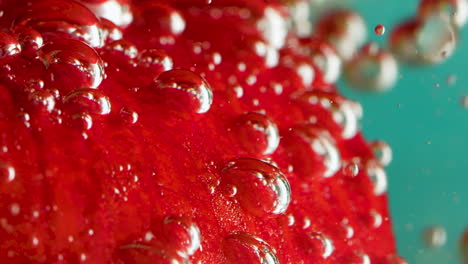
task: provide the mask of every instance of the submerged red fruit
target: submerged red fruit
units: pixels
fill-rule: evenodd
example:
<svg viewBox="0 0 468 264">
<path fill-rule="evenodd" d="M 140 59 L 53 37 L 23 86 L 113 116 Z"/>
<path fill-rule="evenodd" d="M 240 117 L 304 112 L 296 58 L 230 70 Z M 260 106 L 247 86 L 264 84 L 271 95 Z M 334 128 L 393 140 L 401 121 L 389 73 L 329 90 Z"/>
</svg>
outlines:
<svg viewBox="0 0 468 264">
<path fill-rule="evenodd" d="M 0 263 L 8 263 L 282 263 L 377 263 L 387 264 L 404 263 L 396 254 L 387 205 L 385 173 L 357 128 L 361 112 L 359 104 L 343 98 L 328 81 L 335 81 L 333 49 L 319 39 L 302 39 L 285 30 L 288 9 L 278 1 L 244 1 L 230 0 L 208 1 L 38 0 L 29 5 L 22 0 L 0 2 L 0 10 L 8 10 L 0 19 L 0 67 L 0 238 Z M 317 66 L 317 56 L 326 58 L 326 64 Z"/>
</svg>

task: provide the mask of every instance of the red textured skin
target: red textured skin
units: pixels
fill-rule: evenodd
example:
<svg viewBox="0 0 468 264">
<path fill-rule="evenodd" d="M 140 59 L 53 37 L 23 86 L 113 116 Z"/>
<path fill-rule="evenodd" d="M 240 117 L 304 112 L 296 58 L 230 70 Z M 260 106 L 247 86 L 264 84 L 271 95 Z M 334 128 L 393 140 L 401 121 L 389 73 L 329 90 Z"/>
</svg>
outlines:
<svg viewBox="0 0 468 264">
<path fill-rule="evenodd" d="M 57 86 L 60 94 L 56 99 L 55 109 L 65 109 L 60 113 L 54 110 L 51 114 L 31 102 L 25 84 L 32 78 L 48 79 L 47 70 L 39 60 L 20 55 L 1 61 L 2 66 L 11 65 L 12 71 L 2 71 L 0 77 L 0 147 L 0 161 L 15 168 L 16 178 L 9 183 L 0 178 L 0 263 L 160 263 L 158 257 L 147 250 L 125 249 L 124 245 L 139 244 L 157 248 L 172 238 L 163 231 L 163 220 L 169 216 L 182 216 L 196 224 L 200 231 L 202 248 L 188 259 L 193 263 L 227 263 L 222 247 L 224 239 L 234 231 L 241 231 L 260 238 L 274 248 L 280 263 L 344 263 L 357 252 L 365 252 L 373 263 L 391 264 L 396 250 L 390 222 L 386 195 L 375 196 L 371 182 L 363 169 L 356 177 L 349 177 L 340 170 L 329 179 L 314 175 L 307 180 L 299 173 L 287 170 L 298 147 L 282 139 L 276 151 L 270 156 L 246 151 L 235 132 L 238 117 L 247 112 L 263 110 L 279 129 L 281 136 L 287 136 L 291 128 L 307 121 L 308 111 L 323 111 L 311 109 L 305 110 L 303 104 L 295 99 L 294 95 L 304 90 L 320 90 L 335 94 L 336 88 L 317 77 L 311 86 L 305 86 L 293 68 L 281 64 L 269 70 L 249 45 L 262 37 L 253 25 L 255 20 L 245 21 L 228 19 L 215 22 L 208 16 L 197 17 L 189 13 L 188 2 L 196 6 L 196 1 L 167 1 L 179 10 L 188 24 L 182 35 L 174 36 L 175 45 L 164 45 L 156 41 L 157 32 L 143 35 L 144 25 L 130 25 L 124 33 L 124 39 L 133 42 L 140 51 L 149 48 L 164 50 L 173 61 L 175 68 L 189 69 L 203 76 L 213 90 L 213 104 L 205 114 L 193 113 L 190 98 L 180 90 L 169 94 L 189 104 L 187 109 L 160 98 L 151 83 L 162 71 L 162 67 L 151 70 L 129 64 L 131 59 L 105 48 L 96 49 L 106 63 L 107 77 L 98 88 L 112 103 L 111 114 L 103 116 L 92 114 L 93 126 L 86 134 L 73 121 L 62 100 L 69 92 Z M 212 194 L 210 190 L 222 176 L 222 171 L 228 162 L 239 157 L 270 158 L 284 174 L 291 187 L 291 202 L 285 214 L 260 216 L 250 214 L 234 199 L 226 196 L 217 188 Z M 336 131 L 336 125 L 322 125 L 321 129 L 330 129 L 344 162 L 358 156 L 364 161 L 374 159 L 373 155 L 360 133 L 350 139 L 344 139 Z M 308 232 L 323 232 L 332 240 L 335 249 L 329 258 L 323 260 L 317 252 L 308 253 L 308 243 L 303 234 Z M 267 1 L 218 1 L 210 5 L 198 0 L 202 10 L 231 5 L 250 8 L 260 15 Z M 12 11 L 0 18 L 2 30 L 8 31 L 15 17 L 22 12 L 21 1 L 0 1 L 0 9 Z M 138 112 L 138 121 L 134 124 L 125 123 L 120 112 L 124 106 Z M 244 88 L 243 98 L 237 98 L 232 86 L 227 80 L 233 74 Z M 223 61 L 211 72 L 208 67 L 211 52 L 220 52 Z M 341 222 L 346 217 L 354 230 L 354 238 L 346 240 Z M 281 57 L 290 56 L 299 61 L 304 58 L 292 46 L 281 51 Z M 212 46 L 198 55 L 193 52 L 194 43 L 205 40 Z M 377 228 L 372 227 L 371 209 L 383 216 L 383 224 Z M 271 87 L 272 82 L 283 84 L 283 92 L 278 96 Z M 254 85 L 246 84 L 246 76 L 255 73 L 257 81 Z M 236 67 L 241 60 L 247 64 L 247 72 L 239 72 Z M 12 203 L 20 206 L 19 215 L 12 215 L 10 210 Z M 149 242 L 142 240 L 149 230 L 157 238 Z M 30 114 L 29 128 L 20 112 Z M 289 227 L 287 215 L 293 215 L 296 223 Z M 306 217 L 312 222 L 305 231 L 302 226 Z M 252 105 L 252 99 L 258 99 L 259 106 Z M 37 237 L 39 244 L 33 245 L 32 238 Z M 291 34 L 288 42 L 297 43 Z M 55 86 L 52 80 L 44 89 Z M 38 217 L 33 217 L 34 211 L 40 212 Z"/>
</svg>

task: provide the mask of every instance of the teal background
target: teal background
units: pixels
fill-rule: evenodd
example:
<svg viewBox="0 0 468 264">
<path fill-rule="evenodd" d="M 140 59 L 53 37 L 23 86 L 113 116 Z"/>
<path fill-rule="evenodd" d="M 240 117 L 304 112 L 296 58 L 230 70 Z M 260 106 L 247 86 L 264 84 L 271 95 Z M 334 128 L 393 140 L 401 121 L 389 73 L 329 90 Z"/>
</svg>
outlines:
<svg viewBox="0 0 468 264">
<path fill-rule="evenodd" d="M 345 95 L 362 103 L 364 111 L 364 117 L 361 124 L 367 139 L 382 139 L 391 145 L 393 152 L 393 160 L 387 171 L 389 182 L 390 205 L 400 254 L 413 264 L 444 264 L 459 263 L 458 241 L 462 232 L 468 225 L 468 109 L 463 108 L 460 102 L 460 97 L 468 93 L 468 47 L 465 42 L 468 37 L 468 29 L 462 29 L 459 45 L 454 55 L 443 64 L 427 67 L 400 67 L 401 78 L 391 91 L 381 94 L 365 94 L 356 92 L 341 81 L 340 88 Z M 385 44 L 392 27 L 406 18 L 416 14 L 418 1 L 414 0 L 353 0 L 351 6 L 364 16 L 368 26 L 370 40 Z M 446 228 L 448 236 L 446 245 L 439 249 L 427 249 L 422 242 L 421 235 L 423 228 L 431 225 L 441 225 Z M 383 24 L 386 28 L 386 33 L 382 36 L 374 35 L 373 30 L 376 24 Z M 448 84 L 447 79 L 448 75 L 455 75 L 457 80 L 453 85 Z"/>
</svg>

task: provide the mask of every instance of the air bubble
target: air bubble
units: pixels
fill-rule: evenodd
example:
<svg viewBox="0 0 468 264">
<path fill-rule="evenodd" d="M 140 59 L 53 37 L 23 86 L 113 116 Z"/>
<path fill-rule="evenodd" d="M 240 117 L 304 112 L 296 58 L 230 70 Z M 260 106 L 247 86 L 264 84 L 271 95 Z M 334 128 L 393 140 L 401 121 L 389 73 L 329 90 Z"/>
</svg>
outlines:
<svg viewBox="0 0 468 264">
<path fill-rule="evenodd" d="M 196 113 L 205 113 L 210 109 L 212 102 L 212 92 L 208 83 L 202 77 L 191 71 L 179 69 L 172 70 L 161 73 L 155 80 L 156 88 L 160 90 L 171 90 L 184 92 L 191 97 L 190 102 L 185 102 L 185 108 L 188 104 Z M 171 103 L 179 105 L 183 107 L 179 93 L 175 93 L 171 92 L 168 96 L 164 103 Z M 169 98 L 173 96 L 173 99 Z"/>
<path fill-rule="evenodd" d="M 21 209 L 19 205 L 20 204 L 14 203 L 10 205 L 10 211 L 11 215 L 16 216 L 20 213 Z"/>
<path fill-rule="evenodd" d="M 344 9 L 334 9 L 323 14 L 318 20 L 316 24 L 315 31 L 316 36 L 329 42 L 335 47 L 338 53 L 343 60 L 349 60 L 357 49 L 364 43 L 367 37 L 366 25 L 364 19 L 357 13 L 353 11 Z"/>
<path fill-rule="evenodd" d="M 280 264 L 275 254 L 273 249 L 264 241 L 259 238 L 253 236 L 249 234 L 240 232 L 236 232 L 229 235 L 224 239 L 223 244 L 223 252 L 228 264 L 234 264 L 243 263 L 256 264 Z"/>
<path fill-rule="evenodd" d="M 261 216 L 271 214 L 279 214 L 285 212 L 291 200 L 291 192 L 289 184 L 284 175 L 274 166 L 260 160 L 251 158 L 241 158 L 233 161 L 229 162 L 222 172 L 223 177 L 221 183 L 224 186 L 229 185 L 237 187 L 237 193 L 235 198 L 245 209 L 256 215 Z"/>
<path fill-rule="evenodd" d="M 101 18 L 101 25 L 102 29 L 103 37 L 104 38 L 106 43 L 110 43 L 114 41 L 121 40 L 123 36 L 122 30 L 111 21 L 104 18 Z"/>
<path fill-rule="evenodd" d="M 9 163 L 0 162 L 0 181 L 3 182 L 11 182 L 15 179 L 16 175 L 16 171 L 14 167 L 8 164 Z"/>
<path fill-rule="evenodd" d="M 433 16 L 439 16 L 444 17 L 450 20 L 455 26 L 460 27 L 464 26 L 468 19 L 468 2 L 465 0 L 421 0 L 419 4 L 418 15 L 423 19 Z"/>
<path fill-rule="evenodd" d="M 313 125 L 305 125 L 295 128 L 293 131 L 293 136 L 297 137 L 294 142 L 289 143 L 296 145 L 296 147 L 292 146 L 290 147 L 298 148 L 297 155 L 292 157 L 297 164 L 293 164 L 295 168 L 301 168 L 304 177 L 313 179 L 317 173 L 322 174 L 324 178 L 331 177 L 341 168 L 341 160 L 339 151 L 330 135 L 326 131 L 315 128 Z M 311 153 L 306 153 L 310 151 Z"/>
<path fill-rule="evenodd" d="M 115 51 L 124 55 L 125 56 L 129 59 L 134 59 L 138 57 L 139 53 L 138 49 L 137 48 L 132 42 L 125 40 L 121 39 L 121 40 L 114 41 L 110 43 L 110 44 L 106 46 L 106 49 L 110 51 Z"/>
<path fill-rule="evenodd" d="M 93 124 L 93 120 L 91 116 L 89 114 L 85 113 L 76 113 L 78 114 L 74 114 L 71 118 L 71 126 L 81 131 L 84 131 L 89 130 L 92 128 Z"/>
<path fill-rule="evenodd" d="M 107 19 L 111 21 L 118 26 L 125 27 L 131 23 L 133 19 L 133 15 L 130 8 L 129 4 L 125 3 L 125 1 L 113 0 L 106 0 L 102 1 L 99 1 L 95 3 L 85 3 L 86 7 L 92 11 L 97 17 L 101 17 Z"/>
<path fill-rule="evenodd" d="M 51 112 L 54 110 L 55 106 L 55 99 L 52 93 L 51 93 L 47 91 L 41 90 L 33 93 L 29 95 L 29 100 L 32 104 L 33 105 L 39 109 L 43 110 L 47 112 Z"/>
<path fill-rule="evenodd" d="M 161 67 L 163 71 L 167 71 L 171 70 L 173 66 L 173 62 L 171 57 L 166 54 L 163 50 L 151 49 L 149 50 L 144 50 L 139 56 L 139 61 L 140 65 L 142 65 L 146 67 L 152 67 L 154 66 Z"/>
<path fill-rule="evenodd" d="M 392 159 L 392 150 L 390 146 L 385 142 L 380 140 L 370 142 L 370 146 L 373 152 L 379 163 L 383 166 L 387 166 L 391 163 Z"/>
<path fill-rule="evenodd" d="M 175 251 L 176 254 L 183 258 L 187 258 L 195 253 L 200 247 L 201 239 L 200 232 L 196 224 L 190 220 L 182 217 L 167 217 L 164 221 L 163 233 L 165 237 L 167 245 L 170 251 Z"/>
<path fill-rule="evenodd" d="M 14 29 L 14 33 L 18 40 L 21 46 L 22 51 L 31 55 L 34 56 L 36 55 L 36 51 L 42 47 L 43 45 L 43 39 L 40 33 L 35 30 L 31 28 L 20 26 L 16 26 Z"/>
<path fill-rule="evenodd" d="M 378 92 L 386 91 L 393 87 L 396 82 L 398 75 L 398 63 L 391 53 L 380 48 L 374 43 L 369 43 L 359 50 L 355 55 L 345 66 L 345 76 L 350 85 L 357 89 L 365 91 Z"/>
<path fill-rule="evenodd" d="M 427 247 L 432 248 L 439 248 L 445 245 L 445 244 L 447 240 L 447 235 L 446 231 L 443 227 L 439 226 L 432 226 L 434 227 L 429 227 L 424 230 L 423 235 L 423 241 Z"/>
<path fill-rule="evenodd" d="M 140 7 L 142 21 L 137 21 L 137 24 L 142 24 L 152 32 L 162 36 L 167 35 L 180 35 L 185 30 L 186 24 L 185 20 L 182 16 L 178 11 L 167 4 L 163 3 L 155 2 L 144 2 Z"/>
<path fill-rule="evenodd" d="M 259 30 L 262 34 L 267 43 L 276 49 L 280 49 L 284 46 L 288 30 L 286 21 L 280 13 L 279 11 L 272 7 L 265 8 L 263 18 L 258 22 L 258 26 Z"/>
<path fill-rule="evenodd" d="M 0 32 L 0 60 L 9 57 L 19 54 L 21 51 L 21 47 L 19 43 L 14 37 L 9 34 L 4 32 Z"/>
<path fill-rule="evenodd" d="M 332 241 L 325 235 L 319 232 L 313 232 L 306 235 L 309 237 L 310 241 L 309 240 L 310 246 L 308 250 L 307 248 L 307 251 L 311 251 L 312 254 L 318 254 L 324 259 L 326 259 L 331 256 L 335 249 L 334 248 Z"/>
<path fill-rule="evenodd" d="M 460 255 L 463 262 L 463 264 L 468 264 L 468 229 L 465 229 L 460 238 L 459 245 Z"/>
<path fill-rule="evenodd" d="M 455 28 L 444 18 L 436 16 L 432 16 L 424 20 L 413 19 L 405 22 L 397 26 L 392 32 L 390 36 L 390 41 L 389 45 L 392 51 L 399 60 L 411 64 L 435 64 L 445 61 L 455 50 L 458 40 L 458 34 Z"/>
<path fill-rule="evenodd" d="M 306 87 L 310 87 L 312 84 L 315 78 L 315 72 L 313 68 L 310 64 L 305 63 L 301 63 L 296 67 L 296 71 L 297 73 L 301 78 L 304 86 Z"/>
<path fill-rule="evenodd" d="M 85 112 L 90 114 L 105 115 L 109 114 L 111 110 L 111 104 L 109 98 L 101 92 L 97 90 L 93 89 L 81 88 L 83 89 L 77 89 L 65 97 L 64 102 L 68 110 L 75 113 L 80 112 Z"/>
<path fill-rule="evenodd" d="M 82 41 L 92 47 L 103 47 L 104 41 L 99 22 L 95 15 L 84 6 L 75 1 L 53 0 L 42 0 L 33 2 L 27 12 L 17 20 L 16 25 L 30 27 L 38 31 L 47 39 L 58 39 L 66 37 Z"/>
<path fill-rule="evenodd" d="M 383 222 L 383 218 L 381 214 L 375 210 L 370 210 L 369 214 L 370 218 L 369 217 L 370 223 L 370 227 L 374 228 L 375 229 L 379 228 L 382 224 Z"/>
<path fill-rule="evenodd" d="M 278 129 L 274 122 L 267 117 L 266 115 L 258 113 L 253 112 L 249 112 L 240 116 L 236 124 L 236 128 L 238 132 L 238 136 L 241 142 L 245 149 L 254 154 L 260 153 L 264 155 L 269 155 L 273 153 L 277 148 L 279 144 L 280 140 Z"/>
<path fill-rule="evenodd" d="M 262 58 L 263 58 L 266 66 L 271 68 L 277 66 L 279 61 L 279 54 L 277 50 L 275 49 L 270 45 L 262 41 L 258 41 L 254 43 L 254 50 L 257 55 Z M 240 69 L 241 71 L 245 71 L 245 69 Z M 245 67 L 245 63 L 243 67 L 244 68 Z M 242 64 L 238 65 L 241 66 Z"/>
<path fill-rule="evenodd" d="M 120 110 L 119 114 L 121 118 L 125 123 L 130 124 L 135 124 L 138 120 L 139 116 L 137 112 L 130 108 L 124 107 Z"/>
<path fill-rule="evenodd" d="M 375 26 L 374 31 L 376 35 L 381 36 L 385 34 L 385 30 L 386 30 L 384 25 L 378 24 L 380 25 Z"/>
<path fill-rule="evenodd" d="M 45 45 L 39 50 L 39 57 L 50 72 L 52 81 L 60 84 L 59 90 L 70 91 L 76 88 L 86 87 L 97 88 L 104 78 L 104 67 L 101 59 L 94 49 L 81 42 L 73 40 L 61 39 L 63 40 L 56 40 Z"/>
<path fill-rule="evenodd" d="M 373 161 L 367 163 L 367 174 L 369 178 L 370 178 L 372 182 L 374 187 L 373 190 L 375 195 L 380 195 L 384 194 L 387 190 L 387 176 L 385 170 L 376 162 L 371 162 Z"/>
<path fill-rule="evenodd" d="M 330 93 L 318 92 L 306 92 L 299 95 L 297 99 L 308 104 L 315 107 L 318 106 L 323 108 L 330 112 L 332 116 L 334 122 L 340 126 L 342 130 L 341 134 L 346 140 L 355 136 L 357 132 L 359 127 L 358 123 L 358 119 L 361 118 L 362 113 L 356 110 L 359 105 L 358 103 L 348 100 L 342 98 L 335 94 Z"/>
<path fill-rule="evenodd" d="M 315 38 L 311 38 L 303 41 L 304 49 L 305 54 L 311 58 L 313 63 L 319 68 L 322 74 L 325 81 L 329 83 L 333 83 L 337 81 L 340 76 L 341 72 L 341 60 L 334 48 L 330 44 L 325 41 L 321 39 Z"/>
<path fill-rule="evenodd" d="M 342 170 L 344 175 L 350 177 L 354 177 L 358 175 L 359 173 L 359 166 L 357 163 L 353 162 L 351 162 L 343 164 Z"/>
</svg>

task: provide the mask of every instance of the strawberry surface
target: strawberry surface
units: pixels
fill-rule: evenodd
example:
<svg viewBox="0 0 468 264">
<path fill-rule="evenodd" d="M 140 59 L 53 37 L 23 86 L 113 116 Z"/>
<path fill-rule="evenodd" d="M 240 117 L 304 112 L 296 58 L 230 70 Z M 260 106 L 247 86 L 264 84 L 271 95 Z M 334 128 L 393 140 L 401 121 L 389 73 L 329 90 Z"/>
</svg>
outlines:
<svg viewBox="0 0 468 264">
<path fill-rule="evenodd" d="M 311 54 L 322 51 L 333 52 L 333 46 L 318 38 L 299 38 L 288 30 L 288 1 L 192 0 L 154 1 L 86 0 L 2 0 L 0 4 L 0 95 L 2 103 L 0 107 L 0 263 L 7 263 L 271 263 L 402 264 L 407 262 L 397 256 L 387 204 L 385 172 L 359 131 L 360 105 L 341 96 L 328 80 L 326 70 L 311 59 Z"/>
</svg>

